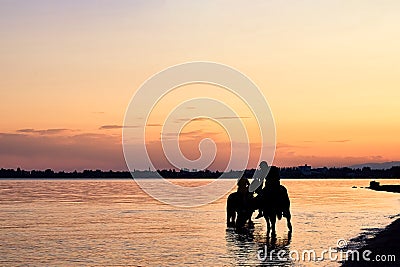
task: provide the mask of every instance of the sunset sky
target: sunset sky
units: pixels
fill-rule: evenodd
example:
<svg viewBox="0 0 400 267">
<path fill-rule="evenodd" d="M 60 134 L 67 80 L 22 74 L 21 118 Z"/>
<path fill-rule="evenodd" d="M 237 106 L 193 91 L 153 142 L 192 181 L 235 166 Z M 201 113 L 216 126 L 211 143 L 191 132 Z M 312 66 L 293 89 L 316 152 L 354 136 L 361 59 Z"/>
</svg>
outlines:
<svg viewBox="0 0 400 267">
<path fill-rule="evenodd" d="M 8 168 L 72 170 L 93 169 L 126 170 L 126 166 L 122 152 L 121 137 L 124 115 L 131 98 L 143 82 L 156 73 L 170 66 L 190 61 L 211 61 L 229 65 L 247 75 L 260 89 L 267 99 L 275 119 L 277 147 L 274 164 L 280 166 L 294 166 L 306 164 L 314 166 L 346 166 L 359 163 L 400 160 L 400 1 L 217 1 L 14 1 L 2 0 L 0 4 L 0 115 L 0 167 Z M 227 136 L 221 127 L 209 121 L 205 124 L 194 121 L 183 131 L 194 134 L 188 143 L 182 137 L 182 152 L 190 158 L 198 156 L 197 143 L 204 138 L 215 138 L 216 145 L 225 143 Z M 215 93 L 211 86 L 203 90 L 192 89 L 183 87 L 172 99 L 192 97 L 193 92 Z M 159 114 L 170 112 L 172 103 L 166 100 L 159 105 Z M 225 100 L 238 107 L 233 96 L 224 96 Z M 246 111 L 243 107 L 241 116 L 246 117 Z M 138 169 L 148 169 L 138 163 Z"/>
</svg>

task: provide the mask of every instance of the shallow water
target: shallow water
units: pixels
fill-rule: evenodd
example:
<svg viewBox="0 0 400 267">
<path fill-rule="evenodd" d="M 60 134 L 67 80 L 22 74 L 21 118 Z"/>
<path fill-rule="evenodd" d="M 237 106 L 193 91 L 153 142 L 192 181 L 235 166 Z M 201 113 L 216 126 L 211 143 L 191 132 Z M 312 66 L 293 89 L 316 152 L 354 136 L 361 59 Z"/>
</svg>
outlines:
<svg viewBox="0 0 400 267">
<path fill-rule="evenodd" d="M 255 229 L 245 234 L 239 234 L 230 229 L 226 229 L 225 214 L 226 196 L 210 204 L 194 208 L 177 208 L 157 201 L 143 193 L 133 180 L 0 180 L 0 265 L 71 266 L 78 265 L 187 266 L 257 266 L 261 265 L 282 266 L 334 266 L 340 263 L 328 259 L 321 261 L 291 261 L 287 254 L 297 250 L 300 254 L 304 249 L 314 249 L 318 256 L 322 250 L 337 247 L 337 239 L 349 240 L 369 228 L 382 228 L 394 220 L 392 216 L 399 213 L 400 201 L 400 194 L 381 192 L 360 188 L 355 189 L 351 186 L 368 186 L 368 180 L 282 180 L 282 184 L 287 187 L 291 201 L 294 231 L 291 238 L 288 234 L 284 220 L 278 222 L 277 237 L 275 241 L 265 235 L 265 220 L 255 220 Z M 267 247 L 267 251 L 282 250 L 286 253 L 279 260 L 277 253 L 267 253 L 268 257 L 264 262 L 258 258 L 258 251 Z M 204 180 L 175 180 L 187 186 L 196 186 L 210 181 Z M 382 180 L 382 184 L 400 183 L 400 180 Z"/>
</svg>

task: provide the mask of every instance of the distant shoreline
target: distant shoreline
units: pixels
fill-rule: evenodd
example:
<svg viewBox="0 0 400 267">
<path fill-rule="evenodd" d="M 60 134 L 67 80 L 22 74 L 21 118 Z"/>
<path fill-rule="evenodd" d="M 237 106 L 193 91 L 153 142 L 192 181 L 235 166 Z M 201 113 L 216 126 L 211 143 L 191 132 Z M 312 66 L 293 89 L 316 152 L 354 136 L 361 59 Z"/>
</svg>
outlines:
<svg viewBox="0 0 400 267">
<path fill-rule="evenodd" d="M 143 178 L 137 177 L 112 177 L 104 178 L 100 177 L 96 178 L 78 177 L 75 178 L 51 177 L 0 177 L 0 181 L 10 180 L 8 181 L 17 180 L 68 180 L 72 181 L 77 180 L 111 180 L 109 181 L 116 180 L 134 180 L 139 179 L 143 180 L 148 179 L 157 179 L 180 180 L 199 180 L 206 179 L 210 180 L 225 179 L 230 180 L 239 178 L 235 177 L 226 177 L 222 178 L 210 177 L 182 177 L 178 178 L 164 177 L 141 177 Z M 281 178 L 281 180 L 369 180 L 372 178 L 346 178 L 340 177 L 342 178 L 336 177 L 332 178 L 328 177 L 319 178 L 317 177 L 307 178 L 301 177 L 303 178 Z M 386 190 L 376 190 L 372 189 L 367 186 L 360 188 L 370 189 L 376 191 L 399 193 L 399 192 L 390 191 Z M 373 179 L 394 180 L 399 180 L 400 183 L 400 178 L 384 178 L 376 177 Z"/>
<path fill-rule="evenodd" d="M 248 169 L 241 171 L 232 170 L 224 173 L 223 172 L 206 170 L 195 170 L 189 171 L 188 169 L 176 170 L 173 169 L 152 171 L 148 170 L 118 171 L 89 170 L 68 172 L 62 171 L 57 172 L 51 169 L 41 170 L 23 170 L 19 168 L 15 169 L 8 169 L 0 168 L 0 179 L 21 178 L 65 179 L 131 179 L 132 177 L 139 178 L 156 178 L 161 175 L 162 177 L 170 179 L 197 179 L 205 178 L 209 179 L 222 177 L 227 178 L 237 178 L 241 177 L 252 178 L 255 173 L 256 169 Z M 333 167 L 313 168 L 307 165 L 295 167 L 286 167 L 280 168 L 280 175 L 282 179 L 288 178 L 297 179 L 350 179 L 354 178 L 359 179 L 395 179 L 400 178 L 400 166 L 394 166 L 389 169 L 373 169 L 366 167 L 353 169 L 348 167 L 339 168 Z"/>
</svg>

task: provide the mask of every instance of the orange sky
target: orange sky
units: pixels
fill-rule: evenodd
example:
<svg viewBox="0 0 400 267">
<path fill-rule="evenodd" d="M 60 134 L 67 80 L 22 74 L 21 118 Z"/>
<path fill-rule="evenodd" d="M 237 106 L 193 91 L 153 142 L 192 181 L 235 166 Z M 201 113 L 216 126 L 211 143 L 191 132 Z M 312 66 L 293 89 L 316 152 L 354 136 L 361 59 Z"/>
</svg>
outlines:
<svg viewBox="0 0 400 267">
<path fill-rule="evenodd" d="M 359 163 L 399 160 L 400 137 L 400 49 L 400 1 L 255 1 L 250 4 L 243 1 L 134 1 L 130 2 L 88 1 L 84 3 L 55 1 L 7 1 L 0 3 L 0 30 L 2 37 L 0 48 L 0 121 L 0 167 L 34 169 L 52 168 L 69 170 L 89 168 L 110 169 L 126 169 L 121 146 L 121 133 L 125 110 L 137 88 L 152 75 L 172 65 L 190 61 L 213 61 L 232 66 L 246 75 L 256 83 L 267 99 L 275 118 L 277 147 L 274 164 L 281 166 L 293 166 L 307 163 L 313 166 L 344 166 Z M 246 117 L 248 113 L 237 98 L 219 92 L 210 87 L 197 90 L 187 86 L 167 97 L 159 106 L 158 115 L 166 114 L 180 101 L 200 94 L 220 97 L 239 110 L 240 116 Z M 193 123 L 184 130 L 193 134 L 187 144 L 182 143 L 183 151 L 189 158 L 198 155 L 198 142 L 203 138 L 213 138 L 217 144 L 225 144 L 228 138 L 218 126 L 209 122 L 204 125 Z M 251 121 L 243 119 L 253 140 L 257 144 L 257 134 Z M 221 147 L 216 169 L 224 165 L 226 146 Z M 149 166 L 137 166 L 144 169 Z"/>
</svg>

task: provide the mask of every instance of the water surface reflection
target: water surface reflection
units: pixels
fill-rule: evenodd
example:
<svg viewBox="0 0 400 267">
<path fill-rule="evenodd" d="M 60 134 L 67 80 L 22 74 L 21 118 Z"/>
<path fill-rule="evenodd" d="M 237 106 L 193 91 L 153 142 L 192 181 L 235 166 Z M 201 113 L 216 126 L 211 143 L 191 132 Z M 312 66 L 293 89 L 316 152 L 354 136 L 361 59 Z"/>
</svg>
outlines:
<svg viewBox="0 0 400 267">
<path fill-rule="evenodd" d="M 235 265 L 240 266 L 246 265 L 259 266 L 292 266 L 292 261 L 289 256 L 291 237 L 292 239 L 292 235 L 289 231 L 281 236 L 272 236 L 261 233 L 259 227 L 256 229 L 250 229 L 239 233 L 232 228 L 226 229 L 226 243 L 227 251 L 231 257 L 235 259 Z"/>
<path fill-rule="evenodd" d="M 0 265 L 65 266 L 85 265 L 90 266 L 266 266 L 339 266 L 338 262 L 323 261 L 315 262 L 290 261 L 288 252 L 295 250 L 315 249 L 317 253 L 331 246 L 335 246 L 339 238 L 350 240 L 367 228 L 380 228 L 390 223 L 399 212 L 399 194 L 373 191 L 361 188 L 353 189 L 352 185 L 361 186 L 369 185 L 367 180 L 281 180 L 287 188 L 291 199 L 294 231 L 292 237 L 288 236 L 285 220 L 278 221 L 276 241 L 266 235 L 265 219 L 255 220 L 255 228 L 246 234 L 238 233 L 226 228 L 226 196 L 210 204 L 190 209 L 173 207 L 149 198 L 132 180 L 3 180 L 0 183 Z M 277 253 L 272 253 L 272 258 L 262 262 L 258 258 L 258 250 L 264 251 L 266 246 L 268 251 L 281 250 L 287 252 L 280 256 L 288 260 L 279 260 Z M 196 187 L 209 181 L 183 179 L 175 182 Z M 398 180 L 384 180 L 381 184 L 398 183 Z"/>
</svg>

